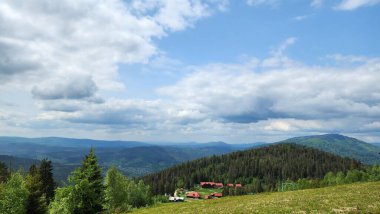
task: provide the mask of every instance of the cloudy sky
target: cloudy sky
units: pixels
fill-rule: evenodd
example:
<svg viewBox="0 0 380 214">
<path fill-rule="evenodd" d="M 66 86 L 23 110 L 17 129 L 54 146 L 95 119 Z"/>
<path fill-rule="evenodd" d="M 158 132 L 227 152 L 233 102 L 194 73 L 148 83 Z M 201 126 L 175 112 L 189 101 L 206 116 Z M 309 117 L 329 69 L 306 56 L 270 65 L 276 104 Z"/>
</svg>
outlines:
<svg viewBox="0 0 380 214">
<path fill-rule="evenodd" d="M 134 140 L 156 142 L 223 141 L 231 143 L 272 142 L 295 136 L 329 133 L 341 133 L 371 142 L 380 142 L 380 0 L 190 0 L 63 0 L 59 1 L 41 0 L 1 0 L 0 5 L 0 135 L 33 137 L 42 136 L 56 136 L 84 138 Z"/>
</svg>

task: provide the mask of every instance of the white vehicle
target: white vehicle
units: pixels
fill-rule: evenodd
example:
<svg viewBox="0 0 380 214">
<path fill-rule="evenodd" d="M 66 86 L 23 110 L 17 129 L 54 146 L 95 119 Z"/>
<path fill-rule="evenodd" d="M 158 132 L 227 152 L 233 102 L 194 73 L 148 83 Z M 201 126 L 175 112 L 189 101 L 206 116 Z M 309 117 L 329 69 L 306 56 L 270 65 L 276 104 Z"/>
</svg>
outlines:
<svg viewBox="0 0 380 214">
<path fill-rule="evenodd" d="M 175 197 L 169 197 L 169 201 L 172 202 L 183 202 L 184 201 L 184 197 L 179 197 L 173 196 Z"/>
</svg>

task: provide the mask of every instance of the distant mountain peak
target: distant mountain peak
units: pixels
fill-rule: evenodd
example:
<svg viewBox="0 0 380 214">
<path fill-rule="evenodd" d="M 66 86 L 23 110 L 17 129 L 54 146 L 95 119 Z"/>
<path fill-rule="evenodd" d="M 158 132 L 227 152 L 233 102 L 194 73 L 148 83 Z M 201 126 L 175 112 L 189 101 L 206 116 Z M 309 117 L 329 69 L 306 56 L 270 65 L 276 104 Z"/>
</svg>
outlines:
<svg viewBox="0 0 380 214">
<path fill-rule="evenodd" d="M 364 163 L 369 164 L 380 163 L 380 154 L 379 156 L 380 149 L 376 146 L 357 139 L 339 134 L 325 134 L 321 135 L 316 135 L 299 137 L 291 138 L 278 143 L 294 143 L 316 148 L 321 150 L 340 155 L 341 156 L 354 158 Z"/>
</svg>

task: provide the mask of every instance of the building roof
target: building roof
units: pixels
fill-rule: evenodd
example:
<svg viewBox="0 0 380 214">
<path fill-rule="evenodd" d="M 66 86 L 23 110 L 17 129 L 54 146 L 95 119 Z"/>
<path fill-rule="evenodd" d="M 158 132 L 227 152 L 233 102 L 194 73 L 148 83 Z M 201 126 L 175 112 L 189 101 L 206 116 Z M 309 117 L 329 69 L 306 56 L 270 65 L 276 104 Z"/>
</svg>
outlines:
<svg viewBox="0 0 380 214">
<path fill-rule="evenodd" d="M 200 197 L 200 194 L 197 192 L 189 192 L 185 195 L 187 196 L 190 197 L 188 196 L 193 197 Z"/>
<path fill-rule="evenodd" d="M 221 193 L 215 192 L 211 194 L 215 197 L 221 197 L 224 195 Z"/>
</svg>

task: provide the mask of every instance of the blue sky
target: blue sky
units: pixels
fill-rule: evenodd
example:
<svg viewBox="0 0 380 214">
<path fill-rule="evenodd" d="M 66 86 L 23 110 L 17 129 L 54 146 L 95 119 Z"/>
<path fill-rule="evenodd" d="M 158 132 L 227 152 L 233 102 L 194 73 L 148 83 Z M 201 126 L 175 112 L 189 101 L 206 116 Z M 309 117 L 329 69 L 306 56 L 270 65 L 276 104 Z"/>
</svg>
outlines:
<svg viewBox="0 0 380 214">
<path fill-rule="evenodd" d="M 0 135 L 29 136 L 50 136 L 151 141 L 190 142 L 226 141 L 232 143 L 246 143 L 260 141 L 272 142 L 294 136 L 331 133 L 341 133 L 370 142 L 380 142 L 380 41 L 380 0 L 336 0 L 332 1 L 316 0 L 246 0 L 235 1 L 221 0 L 187 0 L 169 1 L 149 0 L 75 1 L 67 0 L 53 3 L 44 0 L 22 1 L 6 1 L 0 3 L 0 63 Z"/>
</svg>

